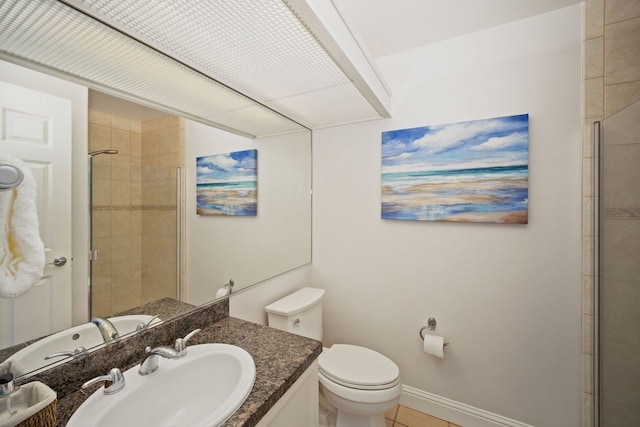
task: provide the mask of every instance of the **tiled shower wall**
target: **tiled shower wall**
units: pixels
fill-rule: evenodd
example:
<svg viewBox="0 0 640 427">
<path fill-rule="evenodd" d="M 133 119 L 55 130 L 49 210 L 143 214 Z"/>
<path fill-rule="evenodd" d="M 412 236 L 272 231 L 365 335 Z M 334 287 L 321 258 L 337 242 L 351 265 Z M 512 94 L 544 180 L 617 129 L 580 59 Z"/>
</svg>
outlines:
<svg viewBox="0 0 640 427">
<path fill-rule="evenodd" d="M 92 303 L 93 315 L 104 316 L 121 311 L 167 296 L 176 297 L 176 210 L 178 205 L 176 198 L 176 167 L 184 167 L 184 121 L 176 117 L 166 116 L 142 122 L 90 110 L 89 119 L 89 150 L 117 149 L 119 153 L 115 155 L 100 155 L 93 158 L 92 190 L 93 196 L 93 249 L 98 249 L 98 258 L 92 263 Z"/>
<path fill-rule="evenodd" d="M 637 384 L 631 379 L 640 377 L 640 338 L 632 332 L 637 330 L 637 303 L 640 299 L 640 276 L 638 269 L 640 230 L 640 202 L 638 166 L 640 162 L 640 138 L 627 130 L 628 139 L 614 134 L 640 121 L 638 114 L 640 98 L 640 3 L 636 0 L 587 0 L 585 21 L 584 106 L 585 125 L 583 155 L 583 324 L 582 355 L 583 427 L 597 425 L 594 415 L 595 396 L 597 392 L 593 368 L 597 351 L 593 338 L 593 331 L 597 324 L 593 294 L 593 284 L 598 274 L 593 256 L 599 234 L 594 228 L 593 207 L 600 202 L 593 181 L 594 176 L 593 121 L 603 121 L 605 154 L 604 247 L 604 285 L 601 293 L 603 312 L 613 314 L 600 317 L 603 345 L 610 347 L 616 359 L 602 358 L 605 364 L 612 363 L 615 367 L 603 382 L 606 396 L 604 410 L 611 425 L 640 425 L 640 397 Z"/>
<path fill-rule="evenodd" d="M 184 119 L 173 116 L 164 116 L 159 118 L 142 122 L 142 262 L 142 304 L 166 297 L 176 297 L 177 267 L 177 212 L 182 207 L 177 198 L 177 167 L 184 169 L 184 144 L 185 126 Z"/>
</svg>

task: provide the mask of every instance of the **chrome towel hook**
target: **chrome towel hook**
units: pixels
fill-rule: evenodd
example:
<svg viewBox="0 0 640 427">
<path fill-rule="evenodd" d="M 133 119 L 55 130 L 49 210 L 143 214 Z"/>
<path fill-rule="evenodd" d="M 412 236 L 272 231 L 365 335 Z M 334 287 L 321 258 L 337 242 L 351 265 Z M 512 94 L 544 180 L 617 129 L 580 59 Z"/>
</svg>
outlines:
<svg viewBox="0 0 640 427">
<path fill-rule="evenodd" d="M 0 191 L 7 191 L 15 188 L 21 184 L 24 178 L 23 172 L 17 167 L 13 165 L 6 163 L 0 163 Z"/>
</svg>

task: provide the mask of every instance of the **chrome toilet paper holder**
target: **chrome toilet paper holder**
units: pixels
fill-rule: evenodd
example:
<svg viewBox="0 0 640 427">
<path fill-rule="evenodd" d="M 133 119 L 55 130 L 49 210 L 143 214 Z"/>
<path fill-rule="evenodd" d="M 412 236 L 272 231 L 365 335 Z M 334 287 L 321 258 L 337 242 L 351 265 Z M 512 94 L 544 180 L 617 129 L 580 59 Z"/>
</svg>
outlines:
<svg viewBox="0 0 640 427">
<path fill-rule="evenodd" d="M 435 318 L 431 317 L 429 319 L 428 317 L 427 325 L 422 327 L 419 332 L 420 339 L 424 341 L 426 332 L 433 332 L 436 330 L 437 322 Z M 445 342 L 443 346 L 449 346 L 450 344 L 449 342 Z"/>
</svg>

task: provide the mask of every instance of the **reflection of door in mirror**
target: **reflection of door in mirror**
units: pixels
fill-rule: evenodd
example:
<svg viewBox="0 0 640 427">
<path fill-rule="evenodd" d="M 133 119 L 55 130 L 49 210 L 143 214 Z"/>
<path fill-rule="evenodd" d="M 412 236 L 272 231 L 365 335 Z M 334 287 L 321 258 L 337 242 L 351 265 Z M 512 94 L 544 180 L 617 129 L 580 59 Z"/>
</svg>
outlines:
<svg viewBox="0 0 640 427">
<path fill-rule="evenodd" d="M 184 162 L 184 119 L 159 113 L 157 117 L 151 118 L 137 114 L 124 115 L 119 111 L 101 111 L 89 108 L 89 150 L 91 154 L 92 206 L 91 248 L 92 252 L 91 273 L 91 315 L 104 317 L 166 297 L 179 298 L 180 252 L 178 245 L 180 228 L 177 224 L 181 216 L 180 177 Z M 92 97 L 103 96 L 90 91 L 90 106 Z"/>
<path fill-rule="evenodd" d="M 71 163 L 71 105 L 68 100 L 19 86 L 0 82 L 0 108 L 2 112 L 2 138 L 0 150 L 22 160 L 32 173 L 36 186 L 36 207 L 40 228 L 40 235 L 45 247 L 45 265 L 42 280 L 34 284 L 24 293 L 14 298 L 0 299 L 0 349 L 61 330 L 71 326 L 71 263 L 53 263 L 53 259 L 59 257 L 71 258 L 71 169 L 63 166 Z M 12 222 L 12 215 L 21 214 L 14 203 L 13 208 L 5 206 L 9 212 L 4 220 L 3 229 Z M 9 253 L 3 251 L 3 265 L 11 270 L 8 259 Z M 24 191 L 19 185 L 11 199 L 16 201 L 17 192 Z M 4 198 L 2 203 L 13 203 L 10 198 Z"/>
</svg>

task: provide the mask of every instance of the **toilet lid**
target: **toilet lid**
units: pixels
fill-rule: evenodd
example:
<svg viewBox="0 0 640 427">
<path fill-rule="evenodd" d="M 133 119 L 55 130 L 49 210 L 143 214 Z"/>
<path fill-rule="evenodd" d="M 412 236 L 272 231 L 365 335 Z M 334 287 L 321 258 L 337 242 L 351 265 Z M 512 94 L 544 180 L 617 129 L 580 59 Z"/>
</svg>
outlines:
<svg viewBox="0 0 640 427">
<path fill-rule="evenodd" d="M 399 369 L 395 363 L 383 355 L 365 347 L 337 343 L 319 357 L 319 371 L 326 377 L 339 384 L 349 387 L 361 389 L 383 389 L 392 387 L 399 382 Z"/>
</svg>

